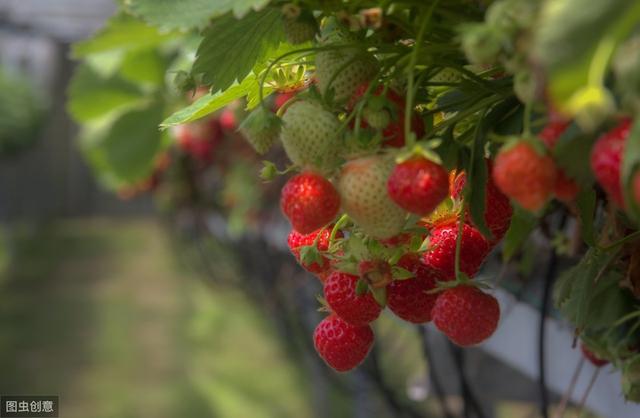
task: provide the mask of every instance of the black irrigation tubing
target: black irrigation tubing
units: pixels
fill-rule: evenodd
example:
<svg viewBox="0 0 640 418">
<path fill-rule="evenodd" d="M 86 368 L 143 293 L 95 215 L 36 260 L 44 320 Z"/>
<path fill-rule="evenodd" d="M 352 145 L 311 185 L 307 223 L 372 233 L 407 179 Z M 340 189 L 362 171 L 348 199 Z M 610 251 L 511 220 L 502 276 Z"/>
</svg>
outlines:
<svg viewBox="0 0 640 418">
<path fill-rule="evenodd" d="M 546 375 L 545 371 L 546 357 L 545 343 L 546 339 L 545 322 L 547 312 L 549 308 L 549 303 L 552 289 L 556 274 L 558 258 L 555 250 L 552 246 L 549 260 L 544 277 L 544 283 L 538 330 L 539 331 L 538 346 L 538 362 L 539 376 L 538 381 L 540 401 L 540 413 L 543 418 L 549 418 L 549 395 L 546 384 Z M 566 213 L 563 213 L 558 223 L 559 230 L 564 227 L 566 220 Z"/>
<path fill-rule="evenodd" d="M 463 349 L 450 342 L 449 343 L 450 350 L 456 366 L 461 386 L 461 390 L 464 403 L 464 417 L 467 418 L 474 416 L 478 418 L 487 418 L 483 411 L 479 402 L 472 390 L 465 374 L 465 353 Z"/>
<path fill-rule="evenodd" d="M 437 373 L 435 366 L 436 363 L 432 355 L 428 340 L 428 334 L 426 328 L 422 325 L 416 325 L 416 329 L 418 333 L 422 348 L 422 351 L 424 359 L 429 371 L 429 380 L 432 385 L 438 402 L 444 418 L 454 418 L 454 415 L 450 412 L 446 402 L 446 395 L 442 384 Z"/>
</svg>

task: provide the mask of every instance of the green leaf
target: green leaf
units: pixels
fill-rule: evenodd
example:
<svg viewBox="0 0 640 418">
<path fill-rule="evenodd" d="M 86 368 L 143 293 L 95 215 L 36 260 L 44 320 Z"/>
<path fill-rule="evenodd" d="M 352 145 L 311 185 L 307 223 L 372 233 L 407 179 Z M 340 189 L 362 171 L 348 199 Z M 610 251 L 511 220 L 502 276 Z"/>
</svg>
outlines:
<svg viewBox="0 0 640 418">
<path fill-rule="evenodd" d="M 239 84 L 234 85 L 224 91 L 219 91 L 213 94 L 206 94 L 190 105 L 174 113 L 162 122 L 161 127 L 166 128 L 173 126 L 191 122 L 206 116 L 236 100 L 247 95 L 251 92 L 259 88 L 258 82 L 254 75 L 250 75 Z"/>
<path fill-rule="evenodd" d="M 597 325 L 599 319 L 593 315 L 599 297 L 604 288 L 617 285 L 622 276 L 608 265 L 617 255 L 616 251 L 605 252 L 592 247 L 578 264 L 563 273 L 556 284 L 554 291 L 554 299 L 556 304 L 562 312 L 577 328 L 581 330 L 589 326 Z"/>
<path fill-rule="evenodd" d="M 76 70 L 70 83 L 68 93 L 67 109 L 76 121 L 85 122 L 102 116 L 115 110 L 128 106 L 139 104 L 144 97 L 137 87 L 117 76 L 104 77 L 99 74 L 90 66 L 82 63 Z"/>
<path fill-rule="evenodd" d="M 216 90 L 225 90 L 235 82 L 243 79 L 259 64 L 265 62 L 284 39 L 280 11 L 272 9 L 247 14 L 243 19 L 237 20 L 234 16 L 229 14 L 216 19 L 204 33 L 204 38 L 197 52 L 197 56 L 192 71 L 193 75 L 202 74 L 204 84 L 213 85 Z"/>
<path fill-rule="evenodd" d="M 526 241 L 531 233 L 537 226 L 537 218 L 532 214 L 530 212 L 519 207 L 515 207 L 514 210 L 509 228 L 506 233 L 503 242 L 502 253 L 503 261 L 506 262 L 510 260 Z"/>
<path fill-rule="evenodd" d="M 544 2 L 534 39 L 533 52 L 536 59 L 546 68 L 549 79 L 548 89 L 553 101 L 565 109 L 574 98 L 574 94 L 590 83 L 600 83 L 605 80 L 589 80 L 590 74 L 593 78 L 593 67 L 605 67 L 617 43 L 625 39 L 640 19 L 640 2 L 624 0 L 597 1 L 589 0 L 556 0 Z"/>
<path fill-rule="evenodd" d="M 633 183 L 634 175 L 639 172 L 640 168 L 640 123 L 635 122 L 633 125 L 626 141 L 623 156 L 622 171 L 621 175 L 622 177 L 625 202 L 628 211 L 635 221 L 640 225 L 640 205 L 635 201 L 633 189 Z"/>
<path fill-rule="evenodd" d="M 117 50 L 126 51 L 151 48 L 166 42 L 176 37 L 176 33 L 161 33 L 156 29 L 137 19 L 124 13 L 120 13 L 109 20 L 104 28 L 99 31 L 90 39 L 76 43 L 72 48 L 72 54 L 74 58 L 80 58 L 93 54 Z"/>
<path fill-rule="evenodd" d="M 378 304 L 379 305 L 384 308 L 386 306 L 387 302 L 387 291 L 386 287 L 382 287 L 384 288 L 372 288 L 371 291 L 373 297 Z"/>
<path fill-rule="evenodd" d="M 556 163 L 568 176 L 576 181 L 584 188 L 590 187 L 594 180 L 592 171 L 589 163 L 591 151 L 595 138 L 593 135 L 585 135 L 575 124 L 571 124 L 560 137 L 553 150 L 554 158 Z"/>
<path fill-rule="evenodd" d="M 240 19 L 251 10 L 259 10 L 266 6 L 270 0 L 144 0 L 129 0 L 127 5 L 132 12 L 152 24 L 165 29 L 180 29 L 201 28 L 205 26 L 211 18 L 231 12 Z"/>
<path fill-rule="evenodd" d="M 147 84 L 155 86 L 159 86 L 164 83 L 165 75 L 167 68 L 167 60 L 155 49 L 138 51 L 131 51 L 126 54 L 121 64 L 120 73 L 125 79 L 133 83 Z"/>
<path fill-rule="evenodd" d="M 392 275 L 393 279 L 398 280 L 404 280 L 409 279 L 414 277 L 414 274 L 410 271 L 396 265 L 392 267 Z"/>
<path fill-rule="evenodd" d="M 356 290 L 355 288 L 356 295 L 361 296 L 365 295 L 368 291 L 369 290 L 369 286 L 366 280 L 365 280 L 361 278 L 356 282 Z"/>
<path fill-rule="evenodd" d="M 593 224 L 596 208 L 596 196 L 595 191 L 591 188 L 587 189 L 582 189 L 577 197 L 576 201 L 580 223 L 582 238 L 591 247 L 596 246 L 596 238 Z"/>
<path fill-rule="evenodd" d="M 145 108 L 134 110 L 120 115 L 109 125 L 98 131 L 89 131 L 81 138 L 83 149 L 94 167 L 103 177 L 111 179 L 114 184 L 131 184 L 147 178 L 153 170 L 155 157 L 162 148 L 162 136 L 157 127 L 162 117 L 162 107 L 156 103 Z"/>
</svg>

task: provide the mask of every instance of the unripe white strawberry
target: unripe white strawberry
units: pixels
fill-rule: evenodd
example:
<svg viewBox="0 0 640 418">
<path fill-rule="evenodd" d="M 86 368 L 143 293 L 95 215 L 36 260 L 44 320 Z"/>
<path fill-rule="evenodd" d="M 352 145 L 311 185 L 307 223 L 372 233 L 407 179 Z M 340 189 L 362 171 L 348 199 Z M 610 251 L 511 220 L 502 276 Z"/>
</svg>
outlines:
<svg viewBox="0 0 640 418">
<path fill-rule="evenodd" d="M 350 161 L 343 166 L 338 182 L 338 190 L 341 196 L 343 209 L 360 228 L 367 234 L 375 238 L 382 239 L 389 238 L 398 234 L 403 228 L 405 221 L 406 213 L 389 198 L 386 183 L 389 175 L 394 166 L 393 160 L 382 156 L 369 156 Z"/>
<path fill-rule="evenodd" d="M 302 100 L 293 103 L 287 110 L 282 119 L 283 124 L 280 137 L 288 157 L 293 163 L 302 167 L 325 171 L 336 167 L 341 143 L 340 123 L 334 114 L 326 110 L 317 102 Z"/>
<path fill-rule="evenodd" d="M 280 128 L 281 122 L 279 118 L 272 113 L 266 110 L 261 106 L 257 106 L 246 118 L 238 128 L 249 144 L 260 154 L 266 153 L 272 145 L 280 132 Z"/>
<path fill-rule="evenodd" d="M 337 103 L 344 103 L 352 96 L 358 86 L 365 82 L 369 81 L 376 73 L 378 66 L 377 60 L 370 54 L 354 48 L 338 49 L 319 52 L 316 56 L 316 77 L 320 92 L 325 96 L 331 89 L 333 92 L 333 100 Z"/>
</svg>

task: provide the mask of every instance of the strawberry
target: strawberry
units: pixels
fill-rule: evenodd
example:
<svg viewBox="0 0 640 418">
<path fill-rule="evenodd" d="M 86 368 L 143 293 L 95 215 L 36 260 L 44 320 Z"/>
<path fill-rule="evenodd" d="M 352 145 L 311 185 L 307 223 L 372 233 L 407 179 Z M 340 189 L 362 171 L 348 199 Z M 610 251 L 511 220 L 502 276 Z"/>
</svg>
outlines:
<svg viewBox="0 0 640 418">
<path fill-rule="evenodd" d="M 266 111 L 262 106 L 258 106 L 247 116 L 240 126 L 239 129 L 249 144 L 260 154 L 264 154 L 270 149 L 280 132 L 281 120 L 271 113 Z"/>
<path fill-rule="evenodd" d="M 340 129 L 340 123 L 333 113 L 324 110 L 320 104 L 310 101 L 297 101 L 289 106 L 282 119 L 283 123 L 280 137 L 287 155 L 293 163 L 304 168 L 309 167 L 321 170 L 333 168 L 336 164 L 341 140 L 339 133 Z"/>
<path fill-rule="evenodd" d="M 283 17 L 283 27 L 286 39 L 290 44 L 295 45 L 301 44 L 310 41 L 314 40 L 317 30 L 317 25 L 312 13 L 301 13 L 300 15 L 294 18 L 287 17 Z"/>
<path fill-rule="evenodd" d="M 315 75 L 318 83 L 318 88 L 323 95 L 327 95 L 329 89 L 333 90 L 333 100 L 337 103 L 344 103 L 352 96 L 357 87 L 363 83 L 368 81 L 376 74 L 378 66 L 377 60 L 370 54 L 355 48 L 343 48 L 318 52 L 315 59 L 316 69 Z"/>
<path fill-rule="evenodd" d="M 558 168 L 554 188 L 554 194 L 558 200 L 567 203 L 574 201 L 580 191 L 580 188 L 576 181 L 569 177 L 567 175 L 564 170 Z"/>
<path fill-rule="evenodd" d="M 289 233 L 287 241 L 289 249 L 301 266 L 308 271 L 315 274 L 320 274 L 329 271 L 331 267 L 330 262 L 325 256 L 319 255 L 319 259 L 311 261 L 301 260 L 301 247 L 313 246 L 315 242 L 316 250 L 321 253 L 329 250 L 329 239 L 333 227 L 329 226 L 315 231 L 309 234 L 302 234 L 295 230 L 293 230 Z M 343 235 L 341 231 L 337 231 L 336 237 L 341 238 Z"/>
<path fill-rule="evenodd" d="M 363 109 L 363 115 L 364 119 L 361 126 L 365 128 L 368 126 L 378 129 L 384 123 L 376 119 L 375 113 L 385 112 L 390 115 L 390 122 L 384 125 L 382 132 L 384 145 L 391 147 L 400 148 L 405 145 L 405 132 L 404 128 L 405 110 L 405 98 L 394 89 L 388 88 L 384 97 L 384 106 L 374 113 L 373 108 L 381 107 L 377 103 L 375 107 L 367 106 Z M 353 111 L 358 102 L 362 100 L 369 87 L 369 82 L 360 85 L 356 88 L 347 106 L 349 111 Z M 423 119 L 414 111 L 411 121 L 411 129 L 415 134 L 417 138 L 422 137 L 425 132 Z M 381 98 L 384 90 L 384 86 L 380 85 L 371 93 L 374 99 Z"/>
<path fill-rule="evenodd" d="M 335 270 L 327 279 L 324 284 L 324 296 L 327 303 L 332 311 L 346 322 L 355 325 L 365 325 L 377 319 L 381 312 L 381 307 L 375 300 L 370 291 L 360 296 L 356 292 L 356 285 L 360 277 Z"/>
<path fill-rule="evenodd" d="M 219 118 L 219 122 L 221 127 L 224 131 L 233 132 L 237 127 L 237 122 L 235 112 L 232 108 L 225 108 L 220 114 Z"/>
<path fill-rule="evenodd" d="M 402 280 L 395 280 L 387 286 L 387 305 L 397 316 L 409 322 L 419 324 L 431 321 L 431 312 L 438 295 L 434 294 L 428 294 L 427 292 L 434 289 L 439 278 L 436 272 L 424 265 L 417 254 L 406 254 L 398 261 L 398 266 L 403 268 L 413 273 L 415 277 Z"/>
<path fill-rule="evenodd" d="M 601 358 L 588 349 L 584 343 L 581 343 L 580 347 L 582 352 L 584 356 L 590 363 L 596 367 L 601 367 L 606 365 L 610 362 L 609 361 Z"/>
<path fill-rule="evenodd" d="M 615 127 L 600 137 L 595 144 L 591 153 L 591 167 L 597 181 L 617 206 L 623 207 L 624 203 L 621 180 L 621 173 L 622 155 L 627 137 L 631 127 L 631 119 L 625 118 Z"/>
<path fill-rule="evenodd" d="M 309 234 L 331 222 L 338 212 L 340 207 L 340 197 L 332 184 L 322 176 L 309 172 L 304 172 L 289 179 L 282 190 L 280 203 L 282 211 L 289 220 L 295 230 L 302 234 Z"/>
<path fill-rule="evenodd" d="M 436 83 L 459 83 L 462 79 L 460 72 L 452 68 L 446 67 L 436 73 L 433 77 L 431 77 L 430 81 Z"/>
<path fill-rule="evenodd" d="M 485 189 L 485 212 L 484 219 L 487 226 L 493 235 L 492 243 L 496 243 L 503 238 L 510 225 L 513 210 L 509 198 L 500 191 L 495 184 L 491 176 L 492 170 L 492 166 L 488 161 L 489 174 Z M 466 182 L 466 175 L 463 171 L 455 179 L 452 183 L 451 196 L 457 199 L 462 198 L 462 192 Z M 466 213 L 466 221 L 471 223 L 470 215 Z"/>
<path fill-rule="evenodd" d="M 431 212 L 448 196 L 449 186 L 448 173 L 438 164 L 421 157 L 414 157 L 395 166 L 387 182 L 387 191 L 392 200 L 399 206 L 405 210 L 424 217 Z"/>
<path fill-rule="evenodd" d="M 273 103 L 274 111 L 278 111 L 282 106 L 295 96 L 295 92 L 283 92 L 275 95 L 274 101 Z"/>
<path fill-rule="evenodd" d="M 569 126 L 569 122 L 565 120 L 556 118 L 549 121 L 540 132 L 538 135 L 539 137 L 549 149 L 553 149 L 560 137 Z"/>
<path fill-rule="evenodd" d="M 553 192 L 556 176 L 555 162 L 547 155 L 540 153 L 530 144 L 524 141 L 519 141 L 514 144 L 503 148 L 496 157 L 492 176 L 497 187 L 505 194 L 529 211 L 538 211 L 544 206 Z"/>
<path fill-rule="evenodd" d="M 496 331 L 500 315 L 500 308 L 496 299 L 492 296 L 484 293 L 476 287 L 470 286 L 460 286 L 443 291 L 439 296 L 432 311 L 433 321 L 437 328 L 446 335 L 456 344 L 464 347 L 478 344 L 490 337 Z"/>
<path fill-rule="evenodd" d="M 429 238 L 429 247 L 422 257 L 427 266 L 437 271 L 441 276 L 442 280 L 451 280 L 455 279 L 455 261 L 456 245 L 459 226 L 459 222 L 455 220 L 449 221 L 438 224 L 431 230 Z M 470 277 L 472 277 L 476 274 L 491 248 L 490 244 L 477 229 L 466 223 L 463 224 L 462 232 L 460 258 L 460 271 Z"/>
<path fill-rule="evenodd" d="M 371 156 L 349 161 L 343 167 L 338 182 L 338 189 L 342 198 L 343 209 L 360 228 L 367 234 L 375 238 L 386 239 L 398 234 L 403 228 L 405 221 L 405 212 L 388 197 L 386 184 L 388 176 L 393 166 L 393 161 L 381 156 Z"/>
<path fill-rule="evenodd" d="M 374 335 L 370 326 L 354 326 L 344 321 L 336 315 L 330 315 L 321 321 L 316 328 L 313 335 L 315 349 L 323 360 L 336 371 L 343 372 L 353 369 L 361 363 L 366 357 L 370 350 L 374 340 Z"/>
<path fill-rule="evenodd" d="M 223 138 L 222 129 L 217 119 L 210 119 L 208 120 L 199 121 L 185 125 L 179 125 L 173 131 L 181 150 L 196 160 L 203 163 L 208 164 L 213 161 L 213 153 Z"/>
</svg>

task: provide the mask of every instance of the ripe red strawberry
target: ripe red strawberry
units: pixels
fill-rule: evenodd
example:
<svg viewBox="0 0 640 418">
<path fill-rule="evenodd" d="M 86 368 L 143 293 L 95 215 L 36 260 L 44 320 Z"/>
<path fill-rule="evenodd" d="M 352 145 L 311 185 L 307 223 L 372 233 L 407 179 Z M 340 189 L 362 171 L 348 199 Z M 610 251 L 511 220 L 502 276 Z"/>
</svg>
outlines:
<svg viewBox="0 0 640 418">
<path fill-rule="evenodd" d="M 556 179 L 554 186 L 554 194 L 558 200 L 567 203 L 574 201 L 580 191 L 580 188 L 576 181 L 567 176 L 564 170 L 558 169 Z"/>
<path fill-rule="evenodd" d="M 384 145 L 399 148 L 405 146 L 405 132 L 404 128 L 405 108 L 405 98 L 396 91 L 388 87 L 385 98 L 386 100 L 386 106 L 381 110 L 386 110 L 390 115 L 390 122 L 386 124 L 382 132 Z M 363 97 L 369 86 L 369 82 L 361 84 L 357 87 L 348 103 L 348 108 L 351 112 Z M 417 138 L 422 137 L 425 132 L 423 119 L 414 111 L 411 121 L 411 129 L 415 134 Z M 385 86 L 379 85 L 371 95 L 378 98 L 383 92 Z M 376 122 L 369 121 L 366 117 L 366 112 L 364 112 L 365 119 L 361 126 L 366 128 L 369 124 L 375 127 Z"/>
<path fill-rule="evenodd" d="M 492 178 L 492 167 L 489 163 L 489 174 L 485 189 L 485 212 L 484 219 L 487 226 L 492 233 L 493 237 L 492 243 L 495 243 L 502 239 L 509 228 L 513 211 L 509 198 L 500 191 L 495 184 Z M 455 198 L 461 198 L 463 189 L 466 182 L 466 176 L 463 171 L 454 179 L 452 187 L 452 196 Z M 471 217 L 467 212 L 466 221 L 471 223 Z"/>
<path fill-rule="evenodd" d="M 315 349 L 323 360 L 336 371 L 343 372 L 353 369 L 361 363 L 366 357 L 370 350 L 374 340 L 374 335 L 370 326 L 354 326 L 344 321 L 336 315 L 330 315 L 321 321 L 316 328 L 313 335 Z"/>
<path fill-rule="evenodd" d="M 329 240 L 332 229 L 332 225 L 315 231 L 309 234 L 302 234 L 295 230 L 291 231 L 288 236 L 287 242 L 290 250 L 296 259 L 304 269 L 315 274 L 320 274 L 329 271 L 331 267 L 329 259 L 321 255 L 319 261 L 314 261 L 310 263 L 306 263 L 300 259 L 300 248 L 304 246 L 312 246 L 315 242 L 318 252 L 326 252 L 329 248 Z M 342 232 L 338 231 L 336 235 L 339 239 L 343 236 Z"/>
<path fill-rule="evenodd" d="M 278 111 L 283 105 L 295 96 L 295 92 L 283 92 L 275 95 L 273 106 L 274 106 L 274 111 Z"/>
<path fill-rule="evenodd" d="M 583 354 L 586 359 L 596 367 L 601 367 L 608 364 L 609 362 L 608 360 L 602 359 L 588 349 L 584 343 L 581 343 L 580 347 Z"/>
<path fill-rule="evenodd" d="M 496 331 L 500 315 L 500 308 L 496 299 L 492 296 L 484 293 L 476 287 L 470 286 L 459 286 L 445 291 L 439 295 L 432 313 L 435 326 L 446 335 L 456 344 L 463 347 L 478 344 L 490 337 Z"/>
<path fill-rule="evenodd" d="M 401 232 L 405 222 L 406 213 L 390 199 L 387 193 L 387 179 L 393 167 L 393 160 L 380 156 L 371 156 L 349 161 L 343 166 L 338 183 L 338 189 L 342 199 L 343 209 L 360 228 L 367 234 L 375 238 L 384 239 L 394 236 Z"/>
<path fill-rule="evenodd" d="M 341 48 L 343 49 L 328 50 L 317 53 L 315 61 L 316 67 L 316 72 L 315 74 L 320 92 L 325 96 L 331 88 L 333 91 L 333 100 L 337 103 L 344 103 L 351 97 L 358 86 L 365 82 L 369 81 L 376 73 L 378 66 L 378 62 L 373 56 L 368 53 L 364 53 L 356 48 Z"/>
<path fill-rule="evenodd" d="M 381 307 L 375 300 L 370 292 L 360 295 L 356 295 L 356 285 L 360 277 L 337 271 L 335 271 L 326 280 L 324 286 L 324 295 L 327 303 L 333 312 L 345 321 L 354 325 L 365 325 L 377 319 L 381 312 Z"/>
<path fill-rule="evenodd" d="M 429 238 L 429 248 L 423 255 L 424 262 L 427 266 L 436 270 L 441 276 L 442 280 L 451 280 L 455 279 L 455 256 L 459 222 L 453 221 L 436 225 L 431 231 Z M 460 256 L 460 271 L 471 277 L 476 274 L 491 248 L 490 244 L 477 229 L 470 225 L 465 223 L 462 229 L 461 247 Z"/>
<path fill-rule="evenodd" d="M 236 130 L 237 126 L 237 122 L 235 112 L 232 108 L 226 108 L 220 113 L 219 120 L 220 125 L 223 130 L 231 132 Z"/>
<path fill-rule="evenodd" d="M 624 203 L 621 180 L 621 173 L 622 155 L 627 137 L 631 127 L 631 119 L 625 117 L 616 127 L 604 134 L 598 139 L 591 152 L 591 167 L 597 181 L 609 196 L 618 206 L 623 207 Z"/>
<path fill-rule="evenodd" d="M 538 135 L 545 144 L 549 149 L 553 149 L 555 146 L 559 138 L 571 123 L 563 119 L 556 118 L 549 121 Z"/>
<path fill-rule="evenodd" d="M 194 159 L 203 163 L 208 164 L 213 161 L 214 152 L 223 137 L 222 133 L 222 129 L 218 120 L 214 119 L 195 122 L 185 125 L 179 125 L 173 131 L 180 148 L 184 153 L 189 155 Z"/>
<path fill-rule="evenodd" d="M 438 164 L 421 157 L 415 157 L 395 166 L 387 182 L 388 194 L 395 203 L 402 208 L 417 215 L 424 216 L 430 213 L 447 197 L 449 189 L 448 173 Z"/>
<path fill-rule="evenodd" d="M 517 202 L 522 207 L 530 211 L 538 211 L 544 206 L 552 194 L 556 177 L 556 170 L 555 163 L 548 155 L 539 153 L 533 146 L 526 142 L 520 141 L 515 144 L 502 149 L 495 160 L 493 172 L 493 179 L 497 187 L 506 195 Z"/>
<path fill-rule="evenodd" d="M 288 107 L 282 119 L 283 124 L 280 136 L 287 155 L 292 162 L 304 168 L 309 167 L 321 170 L 333 168 L 337 163 L 341 140 L 340 131 L 340 123 L 334 114 L 324 109 L 320 104 L 310 101 L 297 101 Z"/>
<path fill-rule="evenodd" d="M 387 305 L 397 316 L 405 320 L 416 324 L 429 322 L 431 319 L 431 312 L 437 298 L 438 294 L 428 294 L 427 292 L 434 289 L 439 278 L 437 273 L 423 264 L 420 258 L 417 254 L 406 254 L 399 261 L 397 265 L 415 274 L 413 278 L 401 280 L 395 280 L 387 286 Z"/>
<path fill-rule="evenodd" d="M 322 176 L 309 172 L 304 172 L 289 179 L 282 190 L 280 203 L 282 211 L 289 220 L 295 230 L 302 234 L 309 234 L 331 222 L 338 212 L 340 207 L 340 197 L 332 184 Z"/>
</svg>

